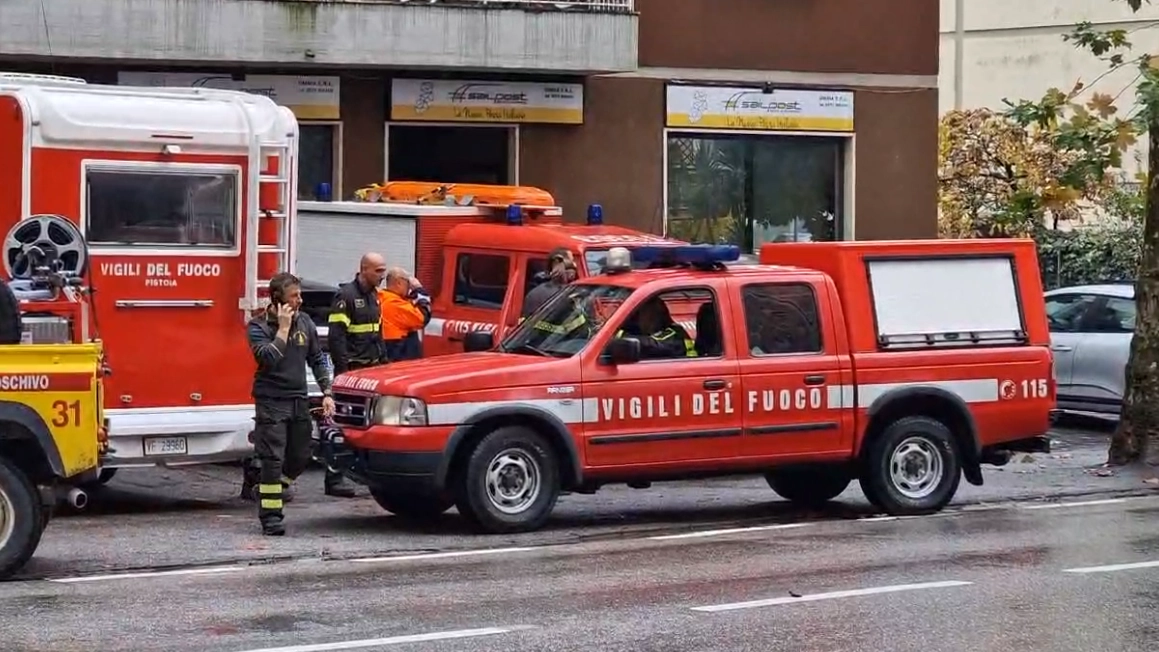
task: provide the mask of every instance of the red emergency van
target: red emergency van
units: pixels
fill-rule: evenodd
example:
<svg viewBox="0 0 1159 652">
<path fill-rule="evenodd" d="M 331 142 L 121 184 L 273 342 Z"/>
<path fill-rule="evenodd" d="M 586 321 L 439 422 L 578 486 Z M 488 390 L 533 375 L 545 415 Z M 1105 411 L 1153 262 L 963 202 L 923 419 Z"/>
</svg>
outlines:
<svg viewBox="0 0 1159 652">
<path fill-rule="evenodd" d="M 110 447 L 105 476 L 118 467 L 162 464 L 175 465 L 240 459 L 248 453 L 253 411 L 250 396 L 253 363 L 244 336 L 244 322 L 263 305 L 263 287 L 274 272 L 294 269 L 297 123 L 291 111 L 258 94 L 202 88 L 162 88 L 94 85 L 79 79 L 0 73 L 0 165 L 6 180 L 0 187 L 0 234 L 4 234 L 1 270 L 18 292 L 30 342 L 102 339 L 111 374 L 103 383 Z M 44 284 L 46 268 L 83 279 L 92 292 L 81 299 Z"/>
</svg>

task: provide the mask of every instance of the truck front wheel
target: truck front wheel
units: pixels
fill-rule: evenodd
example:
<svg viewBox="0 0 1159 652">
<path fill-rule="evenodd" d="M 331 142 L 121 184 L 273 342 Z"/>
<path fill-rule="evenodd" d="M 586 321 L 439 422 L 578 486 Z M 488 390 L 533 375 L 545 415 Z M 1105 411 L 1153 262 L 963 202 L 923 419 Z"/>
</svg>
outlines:
<svg viewBox="0 0 1159 652">
<path fill-rule="evenodd" d="M 32 556 L 39 544 L 46 522 L 46 512 L 36 488 L 28 477 L 9 460 L 0 457 L 0 579 L 7 578 L 22 568 Z"/>
<path fill-rule="evenodd" d="M 551 445 L 540 435 L 529 428 L 513 426 L 500 428 L 483 437 L 469 454 L 459 471 L 456 486 L 456 504 L 459 511 L 476 527 L 488 533 L 524 532 L 537 529 L 545 523 L 554 507 L 560 492 L 559 460 Z"/>
<path fill-rule="evenodd" d="M 843 468 L 787 468 L 773 470 L 765 474 L 765 478 L 770 487 L 781 497 L 795 504 L 807 507 L 818 507 L 842 494 L 851 482 L 850 474 Z"/>
<path fill-rule="evenodd" d="M 899 419 L 890 425 L 870 443 L 860 481 L 863 491 L 872 503 L 892 515 L 912 515 L 933 513 L 945 507 L 956 493 L 961 477 L 961 464 L 957 446 L 952 433 L 943 423 L 925 416 L 912 416 Z"/>
<path fill-rule="evenodd" d="M 380 487 L 370 489 L 371 496 L 383 509 L 405 519 L 420 521 L 425 520 L 433 520 L 445 512 L 453 505 L 452 501 L 434 492 L 416 491 L 395 491 Z"/>
</svg>

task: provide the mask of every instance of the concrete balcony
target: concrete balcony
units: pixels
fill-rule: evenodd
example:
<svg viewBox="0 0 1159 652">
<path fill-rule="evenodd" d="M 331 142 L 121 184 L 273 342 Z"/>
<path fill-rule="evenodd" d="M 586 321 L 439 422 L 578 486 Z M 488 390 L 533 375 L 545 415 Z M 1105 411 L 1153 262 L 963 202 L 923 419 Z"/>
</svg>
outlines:
<svg viewBox="0 0 1159 652">
<path fill-rule="evenodd" d="M 202 64 L 213 62 L 293 66 L 358 67 L 378 66 L 411 68 L 569 73 L 626 72 L 637 68 L 638 21 L 633 0 L 52 0 L 3 0 L 0 4 L 0 55 L 8 57 L 63 57 L 83 59 Z"/>
</svg>

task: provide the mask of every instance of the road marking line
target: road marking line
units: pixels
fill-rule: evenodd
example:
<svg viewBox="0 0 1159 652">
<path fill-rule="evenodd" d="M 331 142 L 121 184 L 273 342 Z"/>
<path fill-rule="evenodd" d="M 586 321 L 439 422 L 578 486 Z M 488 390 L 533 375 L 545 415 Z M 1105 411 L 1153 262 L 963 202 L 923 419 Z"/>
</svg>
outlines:
<svg viewBox="0 0 1159 652">
<path fill-rule="evenodd" d="M 1159 567 L 1159 561 L 1148 561 L 1146 562 L 1127 563 L 1101 566 L 1064 569 L 1063 572 L 1084 574 L 1091 573 L 1113 572 L 1120 571 Z"/>
<path fill-rule="evenodd" d="M 1126 502 L 1125 498 L 1108 499 L 1062 503 L 1040 504 L 1022 504 L 1021 508 L 1033 510 L 1066 508 L 1113 504 Z"/>
<path fill-rule="evenodd" d="M 246 650 L 242 652 L 327 652 L 343 650 L 349 650 L 423 642 L 471 638 L 516 632 L 533 628 L 527 625 L 517 627 L 497 627 L 463 630 L 457 630 L 381 638 L 329 643 L 300 645 L 272 648 L 265 648 Z"/>
<path fill-rule="evenodd" d="M 433 553 L 359 558 L 348 560 L 357 563 L 369 563 L 392 562 L 423 560 L 499 554 L 523 552 L 535 550 L 535 547 L 513 547 L 511 548 L 501 548 Z"/>
<path fill-rule="evenodd" d="M 242 566 L 203 568 L 148 572 L 141 572 L 84 576 L 61 578 L 51 578 L 46 581 L 60 583 L 73 583 L 128 579 L 147 578 L 186 575 L 203 575 L 239 572 L 247 569 Z"/>
<path fill-rule="evenodd" d="M 811 523 L 793 523 L 787 524 L 746 527 L 703 531 L 669 535 L 663 535 L 648 537 L 648 540 L 659 541 L 675 540 L 710 537 L 732 534 L 796 528 L 805 527 L 811 525 Z"/>
<path fill-rule="evenodd" d="M 899 520 L 900 517 L 896 516 L 878 516 L 876 517 L 865 517 L 856 519 L 856 521 L 861 522 L 878 522 Z"/>
<path fill-rule="evenodd" d="M 772 606 L 776 606 L 832 599 L 837 599 L 909 591 L 967 586 L 973 583 L 965 581 L 940 581 L 925 583 L 896 585 L 805 595 L 798 597 L 792 596 L 718 605 L 706 606 L 692 608 L 693 611 L 706 612 L 718 612 Z"/>
</svg>

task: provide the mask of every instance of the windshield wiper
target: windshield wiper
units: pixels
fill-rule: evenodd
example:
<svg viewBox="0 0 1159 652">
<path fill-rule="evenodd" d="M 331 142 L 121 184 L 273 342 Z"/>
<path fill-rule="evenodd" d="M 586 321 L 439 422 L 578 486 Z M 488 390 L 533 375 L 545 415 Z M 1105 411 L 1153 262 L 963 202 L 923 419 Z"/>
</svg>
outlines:
<svg viewBox="0 0 1159 652">
<path fill-rule="evenodd" d="M 511 348 L 505 348 L 505 352 L 512 353 L 516 353 L 520 351 L 527 351 L 545 357 L 552 357 L 552 354 L 527 343 L 523 343 Z"/>
</svg>

